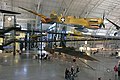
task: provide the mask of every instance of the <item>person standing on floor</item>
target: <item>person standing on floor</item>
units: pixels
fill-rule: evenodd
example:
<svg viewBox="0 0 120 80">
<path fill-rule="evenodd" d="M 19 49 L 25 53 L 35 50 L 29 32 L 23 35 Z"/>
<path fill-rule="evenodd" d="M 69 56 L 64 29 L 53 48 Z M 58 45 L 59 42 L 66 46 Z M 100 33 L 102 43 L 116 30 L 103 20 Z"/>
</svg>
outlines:
<svg viewBox="0 0 120 80">
<path fill-rule="evenodd" d="M 68 80 L 70 71 L 66 68 L 65 73 L 65 79 L 67 79 Z"/>
<path fill-rule="evenodd" d="M 71 73 L 73 76 L 74 72 L 74 67 L 72 65 L 71 69 Z"/>
<path fill-rule="evenodd" d="M 25 43 L 25 50 L 27 50 L 27 32 L 24 39 Z"/>
<path fill-rule="evenodd" d="M 23 50 L 23 46 L 24 46 L 21 38 L 20 37 L 21 42 L 20 43 L 20 56 Z"/>
<path fill-rule="evenodd" d="M 120 80 L 120 62 L 118 65 L 118 80 Z"/>
<path fill-rule="evenodd" d="M 117 80 L 117 78 L 118 66 L 116 64 L 114 67 L 115 76 L 115 80 Z"/>
<path fill-rule="evenodd" d="M 77 64 L 76 73 L 80 72 L 79 71 L 79 66 Z"/>
</svg>

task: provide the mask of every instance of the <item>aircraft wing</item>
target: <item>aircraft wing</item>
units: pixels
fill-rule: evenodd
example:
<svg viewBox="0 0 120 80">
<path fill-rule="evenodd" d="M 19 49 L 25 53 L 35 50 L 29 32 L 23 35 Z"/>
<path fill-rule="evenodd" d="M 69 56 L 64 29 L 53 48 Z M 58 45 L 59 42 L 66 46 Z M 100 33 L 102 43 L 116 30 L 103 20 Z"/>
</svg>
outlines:
<svg viewBox="0 0 120 80">
<path fill-rule="evenodd" d="M 12 11 L 4 10 L 0 9 L 0 12 L 3 13 L 14 14 L 22 14 L 17 12 Z"/>
<path fill-rule="evenodd" d="M 47 17 L 34 11 L 30 10 L 27 9 L 22 7 L 17 7 L 31 13 L 36 15 L 42 18 L 46 18 Z"/>
<path fill-rule="evenodd" d="M 110 20 L 106 18 L 109 22 L 113 24 L 116 28 L 118 31 L 120 28 L 120 26 L 119 26 Z"/>
<path fill-rule="evenodd" d="M 65 50 L 60 51 L 62 50 L 58 49 L 59 50 L 58 53 L 59 51 L 64 52 L 62 53 L 67 54 L 78 58 L 82 58 L 86 60 L 94 61 L 98 61 L 98 60 L 90 56 L 88 56 L 85 52 L 77 51 L 72 50 L 74 51 L 70 50 L 64 51 Z M 56 51 L 56 50 L 55 49 L 55 51 Z"/>
<path fill-rule="evenodd" d="M 68 55 L 73 56 L 78 58 L 82 58 L 86 60 L 94 61 L 98 61 L 98 60 L 92 57 L 87 55 L 87 54 L 84 53 L 86 52 L 76 51 L 72 48 L 54 48 L 56 49 L 45 48 L 45 50 L 51 53 L 52 51 L 52 53 L 57 52 L 63 53 Z"/>
</svg>

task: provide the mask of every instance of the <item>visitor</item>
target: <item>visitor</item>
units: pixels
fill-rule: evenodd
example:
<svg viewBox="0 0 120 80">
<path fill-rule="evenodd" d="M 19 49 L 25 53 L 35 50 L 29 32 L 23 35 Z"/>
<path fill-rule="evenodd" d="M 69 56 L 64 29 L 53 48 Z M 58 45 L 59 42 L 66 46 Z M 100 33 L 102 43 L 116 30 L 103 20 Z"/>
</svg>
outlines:
<svg viewBox="0 0 120 80">
<path fill-rule="evenodd" d="M 65 79 L 69 80 L 67 79 L 69 79 L 70 72 L 66 67 L 65 74 Z"/>
<path fill-rule="evenodd" d="M 20 40 L 20 54 L 19 52 L 20 56 L 23 50 L 23 46 L 24 46 L 21 38 L 20 37 L 21 42 Z"/>
<path fill-rule="evenodd" d="M 79 71 L 79 66 L 77 64 L 76 73 L 80 72 Z"/>
<path fill-rule="evenodd" d="M 120 80 L 120 62 L 118 65 L 118 80 Z"/>
<path fill-rule="evenodd" d="M 73 76 L 74 72 L 74 67 L 72 65 L 71 69 L 71 73 Z"/>
</svg>

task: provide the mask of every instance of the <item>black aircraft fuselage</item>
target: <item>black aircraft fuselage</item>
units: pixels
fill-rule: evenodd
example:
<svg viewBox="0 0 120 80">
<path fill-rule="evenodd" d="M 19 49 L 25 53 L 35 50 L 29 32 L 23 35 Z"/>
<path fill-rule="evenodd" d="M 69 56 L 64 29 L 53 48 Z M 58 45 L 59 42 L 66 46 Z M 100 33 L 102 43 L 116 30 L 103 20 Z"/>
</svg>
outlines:
<svg viewBox="0 0 120 80">
<path fill-rule="evenodd" d="M 94 61 L 98 61 L 98 60 L 88 55 L 84 52 L 78 51 L 76 51 L 74 47 L 63 47 L 65 48 L 61 47 L 63 48 L 55 48 L 53 49 L 49 48 L 45 48 L 45 50 L 51 53 L 57 52 L 62 53 L 73 56 L 77 58 L 82 58 L 86 60 Z"/>
</svg>

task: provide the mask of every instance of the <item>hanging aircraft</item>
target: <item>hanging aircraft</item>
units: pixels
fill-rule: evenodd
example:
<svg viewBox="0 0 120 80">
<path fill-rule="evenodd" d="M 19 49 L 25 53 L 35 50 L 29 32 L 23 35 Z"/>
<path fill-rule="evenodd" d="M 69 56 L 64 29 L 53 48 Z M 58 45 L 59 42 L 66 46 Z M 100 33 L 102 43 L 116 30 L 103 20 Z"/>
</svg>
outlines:
<svg viewBox="0 0 120 80">
<path fill-rule="evenodd" d="M 107 20 L 115 26 L 118 31 L 114 33 L 114 37 L 115 36 L 119 33 L 120 33 L 120 26 L 116 24 L 112 21 L 106 18 Z"/>
<path fill-rule="evenodd" d="M 82 58 L 86 60 L 94 61 L 98 61 L 98 60 L 92 57 L 87 55 L 85 52 L 77 51 L 76 51 L 74 47 L 59 47 L 52 49 L 48 47 L 45 47 L 45 51 L 47 51 L 51 53 L 57 52 L 66 54 L 72 56 L 73 56 L 77 58 Z"/>
<path fill-rule="evenodd" d="M 63 15 L 59 16 L 55 13 L 53 12 L 54 13 L 50 14 L 50 18 L 47 17 L 42 14 L 40 14 L 34 11 L 26 9 L 27 8 L 20 7 L 19 8 L 29 12 L 40 17 L 43 24 L 44 23 L 53 23 L 57 22 L 58 23 L 62 23 L 71 25 L 75 27 L 83 27 L 93 29 L 98 29 L 102 27 L 102 26 L 105 27 L 104 22 L 103 24 L 104 20 L 104 16 L 103 19 L 101 18 L 76 18 L 73 16 L 61 16 Z"/>
</svg>

